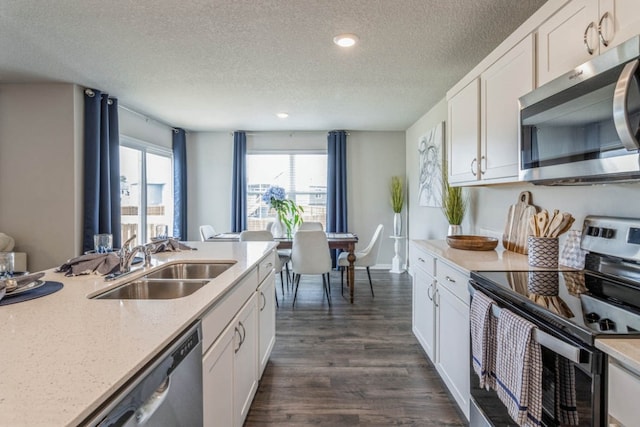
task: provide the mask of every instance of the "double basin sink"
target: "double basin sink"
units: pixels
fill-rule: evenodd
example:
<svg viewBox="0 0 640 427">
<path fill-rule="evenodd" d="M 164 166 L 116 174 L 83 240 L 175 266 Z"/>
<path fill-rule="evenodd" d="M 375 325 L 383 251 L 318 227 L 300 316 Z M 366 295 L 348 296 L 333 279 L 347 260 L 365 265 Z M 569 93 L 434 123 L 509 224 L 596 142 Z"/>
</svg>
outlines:
<svg viewBox="0 0 640 427">
<path fill-rule="evenodd" d="M 91 298 L 95 299 L 172 299 L 184 297 L 192 294 L 207 284 L 211 280 L 233 266 L 236 262 L 218 262 L 216 263 L 181 263 L 168 265 L 156 271 L 100 294 Z"/>
</svg>

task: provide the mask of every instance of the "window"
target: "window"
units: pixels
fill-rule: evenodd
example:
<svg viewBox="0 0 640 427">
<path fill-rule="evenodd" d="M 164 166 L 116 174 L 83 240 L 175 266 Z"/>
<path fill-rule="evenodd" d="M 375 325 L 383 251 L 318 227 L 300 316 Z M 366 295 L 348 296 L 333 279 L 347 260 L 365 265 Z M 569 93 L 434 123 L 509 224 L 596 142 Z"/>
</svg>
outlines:
<svg viewBox="0 0 640 427">
<path fill-rule="evenodd" d="M 172 154 L 170 150 L 124 136 L 121 136 L 120 155 L 121 213 L 122 242 L 136 234 L 135 244 L 145 243 L 158 234 L 162 228 L 157 226 L 167 226 L 168 230 L 172 230 L 173 220 L 173 179 Z"/>
<path fill-rule="evenodd" d="M 284 188 L 286 192 L 286 197 L 293 200 L 304 209 L 303 220 L 321 222 L 326 229 L 327 173 L 327 153 L 285 153 L 279 152 L 266 154 L 247 154 L 247 206 L 248 218 L 247 225 L 249 230 L 256 230 L 265 229 L 267 224 L 275 219 L 275 213 L 262 199 L 263 193 L 273 184 Z"/>
</svg>

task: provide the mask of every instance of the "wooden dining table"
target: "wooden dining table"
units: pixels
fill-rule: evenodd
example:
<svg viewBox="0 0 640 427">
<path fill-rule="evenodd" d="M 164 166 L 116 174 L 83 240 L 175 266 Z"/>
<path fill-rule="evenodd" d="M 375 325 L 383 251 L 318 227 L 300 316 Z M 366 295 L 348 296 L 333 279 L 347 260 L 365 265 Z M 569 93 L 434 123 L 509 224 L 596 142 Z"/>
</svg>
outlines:
<svg viewBox="0 0 640 427">
<path fill-rule="evenodd" d="M 347 279 L 349 291 L 349 295 L 350 303 L 353 304 L 354 300 L 355 276 L 355 268 L 354 264 L 356 259 L 355 254 L 355 246 L 359 239 L 356 234 L 347 232 L 343 233 L 333 232 L 326 232 L 329 249 L 341 249 L 348 252 L 348 257 L 349 265 L 347 268 Z M 232 241 L 239 241 L 240 232 L 229 232 L 217 234 L 206 240 L 211 242 Z M 289 238 L 274 238 L 274 241 L 278 242 L 278 249 L 292 249 L 293 239 Z"/>
</svg>

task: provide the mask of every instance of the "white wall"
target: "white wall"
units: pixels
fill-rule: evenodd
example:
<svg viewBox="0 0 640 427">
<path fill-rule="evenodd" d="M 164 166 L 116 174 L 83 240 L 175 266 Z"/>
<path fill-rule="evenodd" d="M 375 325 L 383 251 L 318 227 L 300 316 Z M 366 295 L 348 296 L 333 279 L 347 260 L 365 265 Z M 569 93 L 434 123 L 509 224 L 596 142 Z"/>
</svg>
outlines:
<svg viewBox="0 0 640 427">
<path fill-rule="evenodd" d="M 0 201 L 0 230 L 16 239 L 16 251 L 26 252 L 28 256 L 28 269 L 35 271 L 51 268 L 78 254 L 81 248 L 82 152 L 82 122 L 83 100 L 80 88 L 70 84 L 0 84 Z"/>
<path fill-rule="evenodd" d="M 200 240 L 199 231 L 199 225 L 208 224 L 212 225 L 217 232 L 229 231 L 231 227 L 230 217 L 231 213 L 232 170 L 233 148 L 233 136 L 228 132 L 189 132 L 187 136 L 187 212 L 188 240 Z"/>
<path fill-rule="evenodd" d="M 406 131 L 406 163 L 408 187 L 409 229 L 409 239 L 441 239 L 446 236 L 448 223 L 440 208 L 428 207 L 421 207 L 418 203 L 418 183 L 419 167 L 418 140 L 439 123 L 447 121 L 447 108 L 446 99 L 443 99 Z M 446 142 L 447 126 L 445 122 L 444 131 L 444 138 Z M 447 143 L 443 142 L 443 156 L 446 156 L 445 147 Z M 463 221 L 463 229 L 469 225 Z"/>
<path fill-rule="evenodd" d="M 548 210 L 558 209 L 571 213 L 576 219 L 573 229 L 580 229 L 585 216 L 589 214 L 640 218 L 640 183 L 628 184 L 607 184 L 571 187 L 537 186 L 526 183 L 502 184 L 501 185 L 470 187 L 464 189 L 470 198 L 469 210 L 463 222 L 463 233 L 468 234 L 479 234 L 500 237 L 504 228 L 509 205 L 516 203 L 520 191 L 531 191 L 533 204 Z M 418 168 L 417 151 L 418 138 L 440 121 L 445 121 L 447 116 L 446 100 L 444 99 L 407 130 L 406 146 L 407 154 L 407 172 L 409 179 L 409 235 L 411 239 L 443 239 L 446 235 L 448 223 L 438 208 L 417 207 L 417 172 Z"/>
<path fill-rule="evenodd" d="M 348 151 L 348 189 L 349 205 L 348 218 L 350 229 L 360 236 L 363 246 L 367 244 L 378 224 L 383 223 L 385 227 L 385 237 L 391 234 L 393 213 L 389 200 L 389 188 L 391 177 L 395 175 L 405 176 L 404 132 L 351 132 L 347 139 Z M 198 228 L 200 224 L 212 224 L 217 231 L 228 231 L 230 227 L 230 205 L 233 144 L 233 136 L 227 132 L 202 132 L 189 134 L 187 140 L 188 176 L 188 239 L 199 239 Z M 248 135 L 248 143 L 255 147 L 262 143 L 271 143 L 275 140 L 282 140 L 286 146 L 292 140 L 287 133 L 258 133 Z M 296 144 L 304 143 L 318 146 L 320 140 L 326 146 L 326 132 L 305 132 L 296 134 Z M 390 265 L 393 254 L 393 246 L 390 239 L 384 238 L 378 262 L 379 264 Z"/>
<path fill-rule="evenodd" d="M 394 252 L 392 239 L 387 237 L 393 235 L 393 212 L 390 202 L 390 185 L 392 176 L 404 177 L 406 173 L 405 162 L 404 132 L 368 132 L 350 131 L 347 139 L 348 221 L 350 230 L 358 234 L 360 241 L 358 248 L 365 248 L 379 223 L 384 224 L 383 238 L 377 263 L 381 267 L 390 267 Z M 400 255 L 405 259 L 404 247 Z M 403 212 L 403 219 L 406 219 L 406 208 Z"/>
</svg>

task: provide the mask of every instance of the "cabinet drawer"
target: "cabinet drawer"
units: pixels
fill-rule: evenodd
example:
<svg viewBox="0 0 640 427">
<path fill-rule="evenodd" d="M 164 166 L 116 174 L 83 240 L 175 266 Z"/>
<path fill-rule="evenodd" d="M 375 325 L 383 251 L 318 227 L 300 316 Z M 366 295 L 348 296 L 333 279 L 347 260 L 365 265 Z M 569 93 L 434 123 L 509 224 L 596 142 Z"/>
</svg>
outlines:
<svg viewBox="0 0 640 427">
<path fill-rule="evenodd" d="M 436 276 L 438 283 L 438 285 L 446 288 L 452 293 L 459 298 L 468 306 L 470 298 L 468 291 L 468 286 L 469 276 L 466 274 L 456 269 L 448 264 L 438 260 L 436 266 Z"/>
<path fill-rule="evenodd" d="M 258 284 L 262 283 L 263 280 L 273 271 L 275 264 L 275 251 L 273 251 L 261 261 L 258 267 Z"/>
<path fill-rule="evenodd" d="M 258 272 L 254 268 L 250 273 L 235 286 L 210 309 L 202 318 L 203 345 L 202 349 L 204 354 L 246 302 L 256 291 L 258 284 Z"/>
<path fill-rule="evenodd" d="M 635 399 L 629 398 L 631 396 L 636 396 L 640 395 L 640 376 L 634 373 L 614 362 L 610 362 L 608 374 L 608 405 L 609 415 L 625 426 L 630 426 L 637 425 L 638 417 L 637 403 Z"/>
<path fill-rule="evenodd" d="M 412 245 L 410 252 L 410 265 L 414 268 L 419 268 L 423 271 L 432 276 L 436 275 L 435 274 L 435 257 L 426 251 L 422 249 L 415 245 Z"/>
</svg>

